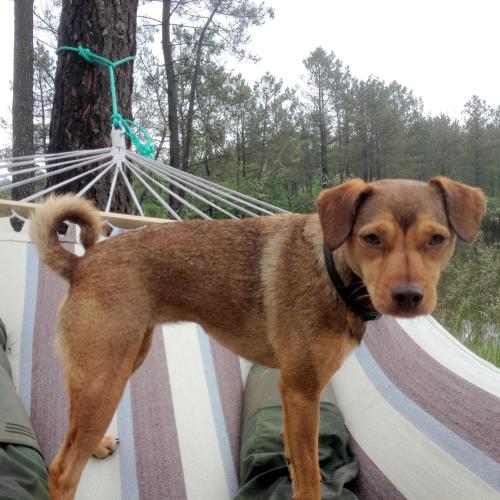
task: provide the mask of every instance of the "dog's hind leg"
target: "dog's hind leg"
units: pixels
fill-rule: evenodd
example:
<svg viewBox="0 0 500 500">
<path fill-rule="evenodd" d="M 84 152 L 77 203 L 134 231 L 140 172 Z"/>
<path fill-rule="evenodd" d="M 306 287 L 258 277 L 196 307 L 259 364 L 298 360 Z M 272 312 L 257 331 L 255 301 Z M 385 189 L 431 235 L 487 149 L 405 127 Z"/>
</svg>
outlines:
<svg viewBox="0 0 500 500">
<path fill-rule="evenodd" d="M 143 337 L 141 345 L 138 353 L 134 362 L 133 368 L 133 372 L 139 368 L 142 364 L 148 353 L 151 347 L 154 333 L 154 327 L 149 327 Z"/>
<path fill-rule="evenodd" d="M 66 381 L 70 403 L 68 431 L 62 444 L 49 469 L 49 485 L 52 500 L 70 500 L 74 497 L 79 479 L 86 463 L 93 454 L 103 458 L 113 452 L 116 445 L 116 439 L 103 436 L 111 421 L 128 379 L 133 372 L 136 360 L 141 349 L 143 336 L 139 334 L 135 338 L 131 334 L 129 324 L 126 329 L 120 328 L 115 324 L 115 331 L 105 329 L 100 331 L 98 345 L 87 342 L 88 332 L 75 332 L 74 324 L 68 333 L 69 341 L 64 342 L 63 353 Z"/>
<path fill-rule="evenodd" d="M 153 327 L 147 329 L 146 333 L 144 335 L 138 352 L 133 364 L 132 373 L 136 371 L 143 363 L 151 347 L 154 332 Z M 104 436 L 93 453 L 93 457 L 100 459 L 106 458 L 114 453 L 117 448 L 119 440 L 112 436 Z"/>
</svg>

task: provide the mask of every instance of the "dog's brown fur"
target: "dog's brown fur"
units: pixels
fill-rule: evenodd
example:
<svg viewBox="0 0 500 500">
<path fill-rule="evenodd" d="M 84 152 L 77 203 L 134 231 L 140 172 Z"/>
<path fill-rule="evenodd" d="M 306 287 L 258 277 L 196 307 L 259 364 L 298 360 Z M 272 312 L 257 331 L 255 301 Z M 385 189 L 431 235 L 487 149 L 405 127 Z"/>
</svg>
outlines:
<svg viewBox="0 0 500 500">
<path fill-rule="evenodd" d="M 385 180 L 369 184 L 357 179 L 319 194 L 317 215 L 280 215 L 237 221 L 195 221 L 169 224 L 124 234 L 94 245 L 99 235 L 99 222 L 91 203 L 68 196 L 50 199 L 32 215 L 32 235 L 45 262 L 70 282 L 70 290 L 62 306 L 58 322 L 58 347 L 64 363 L 66 382 L 70 398 L 70 420 L 68 433 L 50 468 L 50 488 L 53 500 L 73 498 L 83 468 L 90 456 L 106 457 L 117 446 L 113 438 L 103 437 L 129 377 L 142 362 L 150 348 L 154 325 L 164 322 L 195 321 L 222 344 L 249 360 L 281 369 L 280 387 L 284 409 L 284 436 L 296 500 L 320 499 L 317 440 L 320 391 L 348 354 L 358 344 L 364 331 L 363 320 L 346 308 L 333 287 L 326 270 L 323 253 L 324 240 L 334 252 L 334 261 L 344 281 L 351 282 L 354 272 L 363 279 L 376 309 L 382 313 L 404 316 L 432 313 L 436 303 L 436 285 L 441 271 L 453 252 L 455 234 L 468 242 L 476 236 L 484 209 L 484 198 L 480 190 L 440 177 L 425 182 Z M 86 253 L 81 259 L 63 249 L 57 241 L 56 229 L 64 219 L 80 223 Z M 418 285 L 425 293 L 421 304 L 410 310 L 399 307 L 392 294 L 395 286 Z"/>
</svg>

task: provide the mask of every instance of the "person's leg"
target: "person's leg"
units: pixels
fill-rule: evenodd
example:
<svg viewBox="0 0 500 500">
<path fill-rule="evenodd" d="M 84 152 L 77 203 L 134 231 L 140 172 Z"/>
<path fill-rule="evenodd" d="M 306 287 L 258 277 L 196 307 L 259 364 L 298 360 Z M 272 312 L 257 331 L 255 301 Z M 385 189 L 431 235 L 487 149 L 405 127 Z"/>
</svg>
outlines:
<svg viewBox="0 0 500 500">
<path fill-rule="evenodd" d="M 49 500 L 47 467 L 40 453 L 29 419 L 13 386 L 11 368 L 5 351 L 7 338 L 4 324 L 0 318 L 0 456 L 0 499 L 5 500 Z"/>
<path fill-rule="evenodd" d="M 242 432 L 240 478 L 241 486 L 235 500 L 283 500 L 292 498 L 292 486 L 285 458 L 282 436 L 283 415 L 280 395 L 278 387 L 279 371 L 255 365 L 250 370 L 245 389 L 244 417 Z M 355 495 L 344 486 L 356 477 L 358 470 L 358 465 L 348 445 L 348 437 L 343 418 L 334 402 L 332 389 L 329 384 L 321 399 L 319 441 L 319 457 L 322 481 L 321 486 L 321 499 L 326 500 L 336 499 L 343 500 L 357 499 Z"/>
</svg>

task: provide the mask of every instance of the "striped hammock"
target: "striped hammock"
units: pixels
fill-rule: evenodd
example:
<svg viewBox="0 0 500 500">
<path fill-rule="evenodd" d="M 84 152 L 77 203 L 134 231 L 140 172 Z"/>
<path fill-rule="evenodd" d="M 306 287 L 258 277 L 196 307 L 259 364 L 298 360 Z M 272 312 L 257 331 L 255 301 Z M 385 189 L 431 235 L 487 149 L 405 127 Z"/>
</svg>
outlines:
<svg viewBox="0 0 500 500">
<path fill-rule="evenodd" d="M 429 316 L 406 321 L 387 318 L 371 323 L 361 347 L 349 357 L 332 382 L 337 399 L 352 437 L 352 445 L 360 463 L 360 474 L 355 487 L 360 498 L 385 500 L 400 498 L 453 500 L 500 499 L 500 371 L 466 349 Z M 78 499 L 107 500 L 161 499 L 220 500 L 231 499 L 238 489 L 239 445 L 243 386 L 250 365 L 216 343 L 195 324 L 175 324 L 158 327 L 151 354 L 129 383 L 108 433 L 120 436 L 119 452 L 104 461 L 90 460 L 78 490 Z M 40 262 L 26 228 L 15 234 L 6 218 L 0 220 L 0 314 L 9 332 L 9 353 L 16 385 L 31 419 L 47 463 L 52 459 L 64 435 L 67 423 L 67 403 L 62 381 L 62 371 L 53 349 L 54 324 L 59 302 L 68 285 Z M 75 243 L 72 230 L 64 238 L 69 249 L 81 254 L 84 250 Z"/>
</svg>

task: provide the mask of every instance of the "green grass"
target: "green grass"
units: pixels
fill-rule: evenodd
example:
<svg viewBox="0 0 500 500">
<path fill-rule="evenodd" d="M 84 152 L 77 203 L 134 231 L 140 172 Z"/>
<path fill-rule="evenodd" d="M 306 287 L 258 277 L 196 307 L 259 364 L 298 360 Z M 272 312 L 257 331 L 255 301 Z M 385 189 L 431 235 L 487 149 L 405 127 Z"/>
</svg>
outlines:
<svg viewBox="0 0 500 500">
<path fill-rule="evenodd" d="M 500 368 L 500 339 L 497 335 L 497 339 L 490 342 L 485 342 L 484 339 L 477 337 L 471 341 L 467 341 L 464 343 L 468 348 L 479 356 Z"/>
<path fill-rule="evenodd" d="M 461 332 L 456 333 L 452 332 L 457 339 L 469 349 L 479 356 L 500 368 L 500 330 L 493 330 L 493 327 L 485 328 L 481 325 L 470 324 L 467 327 L 464 325 Z"/>
<path fill-rule="evenodd" d="M 439 301 L 435 316 L 450 332 L 468 348 L 484 359 L 500 368 L 500 255 L 498 243 L 490 243 L 480 234 L 477 240 L 472 244 L 465 246 L 459 244 L 456 254 L 443 273 L 439 286 Z"/>
</svg>

